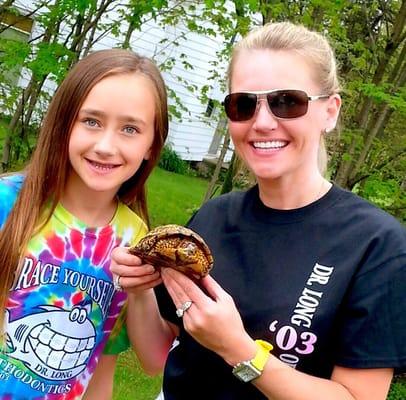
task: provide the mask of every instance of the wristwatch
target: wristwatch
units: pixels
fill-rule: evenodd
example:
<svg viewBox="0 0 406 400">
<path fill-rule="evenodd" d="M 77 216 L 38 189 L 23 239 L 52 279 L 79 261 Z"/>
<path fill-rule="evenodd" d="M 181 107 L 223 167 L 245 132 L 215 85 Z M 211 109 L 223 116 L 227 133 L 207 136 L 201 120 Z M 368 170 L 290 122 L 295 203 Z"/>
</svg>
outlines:
<svg viewBox="0 0 406 400">
<path fill-rule="evenodd" d="M 257 348 L 257 352 L 255 356 L 252 360 L 243 361 L 234 366 L 232 372 L 237 378 L 246 383 L 251 381 L 261 375 L 267 361 L 269 357 L 269 352 L 274 348 L 271 344 L 265 341 L 261 340 L 256 340 Z"/>
</svg>

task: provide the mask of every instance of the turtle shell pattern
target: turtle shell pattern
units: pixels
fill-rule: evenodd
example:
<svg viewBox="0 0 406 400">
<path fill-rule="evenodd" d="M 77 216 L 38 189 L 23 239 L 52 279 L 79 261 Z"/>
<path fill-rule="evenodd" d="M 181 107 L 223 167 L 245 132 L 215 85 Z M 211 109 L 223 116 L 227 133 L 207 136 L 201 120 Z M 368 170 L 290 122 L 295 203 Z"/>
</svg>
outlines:
<svg viewBox="0 0 406 400">
<path fill-rule="evenodd" d="M 141 258 L 144 262 L 149 263 L 157 267 L 171 267 L 196 278 L 200 278 L 206 276 L 213 267 L 213 258 L 209 248 L 203 239 L 195 232 L 188 228 L 174 224 L 160 226 L 152 230 L 134 246 L 129 249 L 130 253 L 136 255 Z"/>
</svg>

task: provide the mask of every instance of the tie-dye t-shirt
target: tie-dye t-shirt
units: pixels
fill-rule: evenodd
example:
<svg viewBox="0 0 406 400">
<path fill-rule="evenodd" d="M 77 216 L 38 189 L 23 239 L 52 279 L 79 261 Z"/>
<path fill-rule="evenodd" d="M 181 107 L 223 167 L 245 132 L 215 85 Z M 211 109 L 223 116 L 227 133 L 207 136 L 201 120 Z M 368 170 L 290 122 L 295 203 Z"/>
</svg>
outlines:
<svg viewBox="0 0 406 400">
<path fill-rule="evenodd" d="M 112 222 L 104 228 L 89 228 L 59 205 L 46 225 L 30 240 L 20 271 L 12 286 L 5 313 L 6 339 L 5 347 L 0 354 L 0 400 L 42 399 L 55 400 L 81 398 L 87 386 L 108 338 L 112 331 L 126 298 L 125 293 L 115 291 L 109 266 L 111 252 L 114 247 L 136 243 L 146 232 L 146 227 L 142 220 L 125 205 L 119 204 Z M 3 225 L 20 189 L 23 179 L 22 175 L 12 175 L 0 179 L 0 226 Z"/>
</svg>

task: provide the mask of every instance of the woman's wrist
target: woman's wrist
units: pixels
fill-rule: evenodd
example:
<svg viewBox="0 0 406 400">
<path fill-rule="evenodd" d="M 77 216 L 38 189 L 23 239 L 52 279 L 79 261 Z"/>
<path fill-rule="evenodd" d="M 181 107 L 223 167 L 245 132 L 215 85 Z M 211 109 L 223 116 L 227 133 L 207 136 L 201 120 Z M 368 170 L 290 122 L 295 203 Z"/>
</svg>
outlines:
<svg viewBox="0 0 406 400">
<path fill-rule="evenodd" d="M 244 338 L 238 341 L 223 352 L 221 355 L 225 362 L 231 366 L 234 366 L 243 361 L 247 361 L 252 359 L 255 357 L 257 350 L 257 346 L 254 340 L 247 334 Z"/>
</svg>

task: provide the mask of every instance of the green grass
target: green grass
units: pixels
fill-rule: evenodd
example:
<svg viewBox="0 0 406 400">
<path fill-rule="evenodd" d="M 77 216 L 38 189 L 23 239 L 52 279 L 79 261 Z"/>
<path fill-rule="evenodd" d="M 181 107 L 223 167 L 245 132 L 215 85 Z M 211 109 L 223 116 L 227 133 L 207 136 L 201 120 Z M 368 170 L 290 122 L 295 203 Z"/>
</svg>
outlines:
<svg viewBox="0 0 406 400">
<path fill-rule="evenodd" d="M 406 375 L 401 376 L 403 377 L 397 377 L 393 380 L 389 394 L 388 399 L 389 400 L 405 400 L 406 398 Z"/>
<path fill-rule="evenodd" d="M 205 179 L 182 175 L 156 168 L 152 174 L 148 181 L 148 202 L 151 225 L 153 227 L 164 224 L 173 223 L 184 225 L 201 204 L 205 194 L 208 183 Z"/>
<path fill-rule="evenodd" d="M 130 350 L 129 350 L 119 356 L 115 375 L 113 400 L 154 400 L 160 391 L 162 379 L 161 376 L 155 377 L 150 377 L 143 373 L 141 369 L 134 353 Z"/>
</svg>

